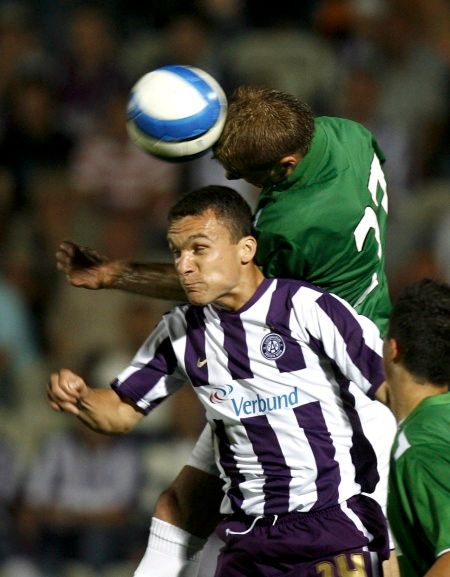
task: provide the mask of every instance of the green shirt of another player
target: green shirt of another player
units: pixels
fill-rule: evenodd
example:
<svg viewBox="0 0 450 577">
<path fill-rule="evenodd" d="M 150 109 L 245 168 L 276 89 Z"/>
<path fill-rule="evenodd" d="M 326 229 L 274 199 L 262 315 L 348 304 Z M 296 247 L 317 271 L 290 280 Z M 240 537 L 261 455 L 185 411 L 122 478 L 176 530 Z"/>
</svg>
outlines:
<svg viewBox="0 0 450 577">
<path fill-rule="evenodd" d="M 391 457 L 388 499 L 388 516 L 393 534 L 398 547 L 399 564 L 402 577 L 423 577 L 439 556 L 450 549 L 450 393 L 425 398 L 407 417 L 400 425 L 393 445 Z"/>
<path fill-rule="evenodd" d="M 384 267 L 384 253 L 387 211 L 386 183 L 381 167 L 384 156 L 370 132 L 358 123 L 340 118 L 320 117 L 315 119 L 315 128 L 311 147 L 292 174 L 280 183 L 263 189 L 257 204 L 254 223 L 258 244 L 258 259 L 266 276 L 305 279 L 345 299 L 360 313 L 372 319 L 384 334 L 391 306 Z"/>
</svg>

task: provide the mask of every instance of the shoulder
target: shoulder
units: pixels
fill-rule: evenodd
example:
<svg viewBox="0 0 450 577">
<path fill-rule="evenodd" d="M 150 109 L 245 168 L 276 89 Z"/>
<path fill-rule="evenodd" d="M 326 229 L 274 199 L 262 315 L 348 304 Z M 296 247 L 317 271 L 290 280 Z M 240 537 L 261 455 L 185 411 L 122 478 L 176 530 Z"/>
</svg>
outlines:
<svg viewBox="0 0 450 577">
<path fill-rule="evenodd" d="M 284 294 L 288 298 L 298 297 L 302 301 L 306 303 L 310 302 L 311 303 L 320 298 L 323 294 L 327 294 L 325 290 L 314 284 L 305 280 L 286 278 L 277 278 L 273 279 L 273 291 L 278 293 L 280 295 Z"/>
<path fill-rule="evenodd" d="M 427 465 L 435 461 L 445 461 L 450 472 L 450 453 L 448 449 L 450 442 L 450 405 L 436 405 L 438 406 L 423 407 L 404 422 L 399 429 L 393 451 L 394 460 L 401 460 L 410 466 L 422 463 Z"/>
<path fill-rule="evenodd" d="M 367 136 L 371 136 L 371 132 L 365 126 L 358 122 L 353 120 L 341 117 L 327 116 L 321 116 L 315 118 L 315 126 L 320 127 L 326 130 L 330 130 L 360 133 Z"/>
<path fill-rule="evenodd" d="M 450 455 L 448 449 L 448 443 L 445 448 L 442 444 L 432 442 L 427 444 L 423 443 L 419 444 L 411 443 L 398 459 L 394 459 L 395 465 L 393 468 L 393 473 L 398 479 L 402 479 L 405 484 L 411 486 L 417 495 L 421 491 L 429 492 L 434 491 L 430 488 L 437 484 L 443 492 L 450 496 Z"/>
<path fill-rule="evenodd" d="M 347 312 L 350 307 L 344 300 L 314 284 L 303 280 L 277 279 L 277 285 L 274 293 L 282 296 L 278 297 L 279 300 L 284 299 L 295 312 L 299 324 L 306 327 L 312 322 L 315 326 L 319 319 L 324 313 L 327 318 L 335 316 L 343 307 Z"/>
</svg>

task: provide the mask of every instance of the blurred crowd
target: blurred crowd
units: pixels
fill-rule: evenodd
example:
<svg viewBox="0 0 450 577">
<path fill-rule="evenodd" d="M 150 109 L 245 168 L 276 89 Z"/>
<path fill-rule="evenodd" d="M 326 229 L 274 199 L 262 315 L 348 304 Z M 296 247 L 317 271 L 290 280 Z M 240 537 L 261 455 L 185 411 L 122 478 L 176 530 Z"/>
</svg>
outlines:
<svg viewBox="0 0 450 577">
<path fill-rule="evenodd" d="M 240 83 L 261 83 L 291 92 L 309 103 L 317 115 L 341 116 L 357 120 L 372 130 L 388 158 L 385 166 L 390 202 L 387 262 L 392 296 L 411 281 L 426 275 L 450 281 L 450 6 L 447 0 L 310 0 L 263 5 L 255 0 L 76 1 L 0 0 L 0 439 L 0 575 L 7 577 L 53 577 L 130 574 L 143 552 L 155 497 L 180 468 L 203 424 L 203 413 L 188 387 L 155 412 L 130 438 L 109 438 L 85 430 L 47 408 L 44 389 L 50 372 L 64 366 L 80 373 L 94 386 L 106 386 L 128 361 L 170 303 L 109 291 L 89 291 L 71 287 L 56 269 L 54 256 L 60 242 L 68 239 L 113 257 L 140 260 L 166 260 L 165 234 L 167 209 L 183 191 L 208 184 L 227 184 L 220 166 L 208 156 L 188 163 L 168 163 L 144 154 L 126 137 L 125 112 L 129 89 L 142 74 L 162 64 L 190 64 L 210 72 L 229 94 Z M 253 204 L 258 191 L 238 180 L 232 184 Z"/>
</svg>

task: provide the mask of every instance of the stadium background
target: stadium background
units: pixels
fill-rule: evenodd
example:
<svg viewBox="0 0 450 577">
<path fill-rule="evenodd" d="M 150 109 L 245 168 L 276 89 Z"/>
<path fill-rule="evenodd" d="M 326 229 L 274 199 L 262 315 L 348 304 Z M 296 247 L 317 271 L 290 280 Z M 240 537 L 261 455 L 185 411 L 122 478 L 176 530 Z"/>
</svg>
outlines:
<svg viewBox="0 0 450 577">
<path fill-rule="evenodd" d="M 167 407 L 160 407 L 128 440 L 85 438 L 68 417 L 51 412 L 45 403 L 45 385 L 50 372 L 64 366 L 80 372 L 95 386 L 104 386 L 124 366 L 168 303 L 107 291 L 91 292 L 70 287 L 55 267 L 55 251 L 64 238 L 89 246 L 114 258 L 167 259 L 164 238 L 166 209 L 186 188 L 223 181 L 219 167 L 208 157 L 178 166 L 158 161 L 140 152 L 126 137 L 124 112 L 129 88 L 144 73 L 162 64 L 191 64 L 211 72 L 229 94 L 239 83 L 261 82 L 294 93 L 311 104 L 317 114 L 344 116 L 361 122 L 373 131 L 387 156 L 386 170 L 390 202 L 390 221 L 387 251 L 388 273 L 393 298 L 402 286 L 425 275 L 450 281 L 450 185 L 449 122 L 450 8 L 447 0 L 324 0 L 268 3 L 266 8 L 255 0 L 138 1 L 77 2 L 73 0 L 0 1 L 0 569 L 3 577 L 52 577 L 52 563 L 59 577 L 130 575 L 142 553 L 155 496 L 178 471 L 203 423 L 202 411 L 188 389 L 177 394 Z M 61 543 L 88 534 L 95 568 L 68 559 L 73 550 L 63 552 Z M 253 204 L 257 192 L 243 182 L 236 186 Z M 71 487 L 66 487 L 60 457 L 71 474 Z M 77 510 L 69 517 L 62 504 L 66 498 Z M 106 560 L 101 554 L 103 544 L 117 558 Z M 46 554 L 46 571 L 39 571 L 38 560 Z M 41 539 L 51 546 L 50 554 L 43 549 Z M 85 529 L 96 525 L 95 535 Z"/>
</svg>

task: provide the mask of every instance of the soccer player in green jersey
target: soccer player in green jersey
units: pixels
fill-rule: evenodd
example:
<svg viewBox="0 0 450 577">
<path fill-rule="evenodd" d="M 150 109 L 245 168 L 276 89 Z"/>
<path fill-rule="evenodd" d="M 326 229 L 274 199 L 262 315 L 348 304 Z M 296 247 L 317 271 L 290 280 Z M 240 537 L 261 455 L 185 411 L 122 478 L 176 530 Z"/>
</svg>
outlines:
<svg viewBox="0 0 450 577">
<path fill-rule="evenodd" d="M 425 279 L 406 288 L 399 296 L 393 308 L 384 347 L 385 374 L 389 389 L 390 402 L 399 424 L 391 455 L 388 501 L 388 518 L 398 546 L 397 551 L 402 577 L 448 577 L 450 573 L 450 314 L 450 286 Z"/>
<path fill-rule="evenodd" d="M 254 231 L 258 241 L 257 262 L 266 276 L 288 277 L 308 280 L 344 298 L 361 314 L 368 315 L 384 333 L 390 309 L 390 302 L 384 267 L 384 256 L 387 207 L 386 185 L 381 166 L 385 159 L 372 134 L 361 125 L 349 120 L 327 117 L 315 118 L 309 106 L 288 93 L 260 87 L 240 87 L 230 101 L 224 130 L 213 150 L 214 156 L 226 171 L 229 179 L 241 178 L 262 189 L 254 216 Z M 66 273 L 68 280 L 74 285 L 92 289 L 113 288 L 179 301 L 185 298 L 171 265 L 160 263 L 138 263 L 109 260 L 87 249 L 65 241 L 57 254 L 58 268 Z M 158 503 L 157 515 L 170 523 L 180 519 L 173 510 L 173 503 L 192 498 L 195 483 L 198 487 L 213 486 L 212 476 L 188 465 L 182 471 L 176 482 Z M 209 506 L 203 519 L 198 510 L 194 520 L 198 527 L 204 527 L 206 534 L 213 529 L 213 518 Z M 195 534 L 200 534 L 185 523 L 183 527 Z M 379 430 L 388 432 L 389 427 L 381 425 Z M 387 450 L 391 439 L 383 444 Z"/>
<path fill-rule="evenodd" d="M 230 101 L 227 118 L 222 134 L 214 149 L 214 156 L 224 167 L 229 179 L 243 178 L 261 189 L 254 219 L 254 227 L 258 242 L 257 261 L 266 276 L 305 279 L 347 300 L 359 313 L 368 316 L 384 331 L 390 310 L 390 302 L 384 266 L 384 259 L 387 206 L 386 184 L 382 168 L 384 157 L 372 134 L 360 124 L 349 120 L 329 117 L 314 118 L 311 108 L 290 94 L 265 88 L 241 87 Z M 163 293 L 169 300 L 183 300 L 184 296 L 171 264 L 110 261 L 70 243 L 63 243 L 58 254 L 58 267 L 66 272 L 72 284 L 89 288 L 116 288 L 160 298 Z"/>
<path fill-rule="evenodd" d="M 289 94 L 269 89 L 241 87 L 230 104 L 228 120 L 213 153 L 227 171 L 228 178 L 242 178 L 262 188 L 255 211 L 254 226 L 258 242 L 258 261 L 266 276 L 307 279 L 347 300 L 360 313 L 370 317 L 384 331 L 390 309 L 390 303 L 384 265 L 385 234 L 388 209 L 385 178 L 381 166 L 385 159 L 372 134 L 360 124 L 344 119 L 328 117 L 313 118 L 308 107 Z"/>
</svg>

